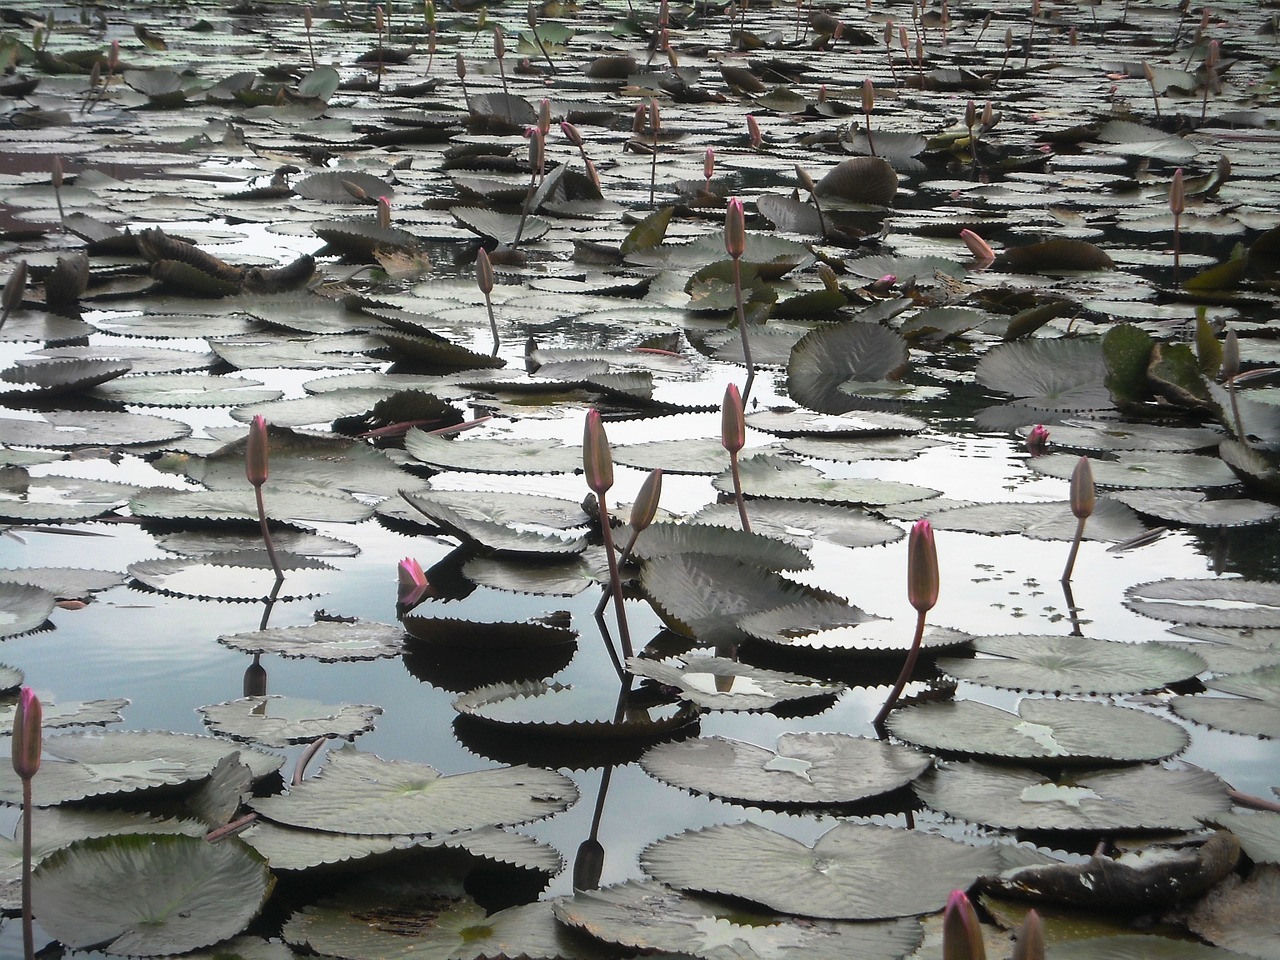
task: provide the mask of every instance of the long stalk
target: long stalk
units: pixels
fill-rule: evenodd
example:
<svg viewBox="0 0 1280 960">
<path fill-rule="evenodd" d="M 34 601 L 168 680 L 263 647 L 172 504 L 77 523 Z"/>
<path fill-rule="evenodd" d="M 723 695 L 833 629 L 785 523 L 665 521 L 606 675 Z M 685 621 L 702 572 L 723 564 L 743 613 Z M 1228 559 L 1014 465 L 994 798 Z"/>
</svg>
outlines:
<svg viewBox="0 0 1280 960">
<path fill-rule="evenodd" d="M 927 611 L 921 609 L 917 614 L 916 626 L 912 644 L 902 670 L 894 685 L 888 697 L 873 721 L 873 726 L 879 731 L 883 729 L 884 722 L 888 715 L 892 711 L 903 691 L 915 667 L 921 649 Z"/>
<path fill-rule="evenodd" d="M 22 924 L 24 955 L 25 960 L 35 960 L 32 901 L 32 853 L 33 847 L 32 824 L 32 777 L 23 777 L 23 822 L 22 899 Z"/>
<path fill-rule="evenodd" d="M 748 402 L 756 371 L 752 356 L 747 328 L 744 305 L 741 276 L 741 264 L 740 257 L 733 257 L 734 285 L 736 312 L 747 375 L 742 394 L 744 405 Z"/>
<path fill-rule="evenodd" d="M 624 656 L 629 659 L 633 654 L 622 589 L 618 558 L 615 552 L 609 512 L 607 506 L 605 492 L 597 493 L 598 498 L 604 545 L 607 556 L 616 615 Z"/>
<path fill-rule="evenodd" d="M 277 582 L 283 581 L 284 575 L 274 547 L 269 528 L 265 506 L 262 485 L 255 485 L 255 496 L 262 538 L 272 567 L 275 573 Z"/>
</svg>

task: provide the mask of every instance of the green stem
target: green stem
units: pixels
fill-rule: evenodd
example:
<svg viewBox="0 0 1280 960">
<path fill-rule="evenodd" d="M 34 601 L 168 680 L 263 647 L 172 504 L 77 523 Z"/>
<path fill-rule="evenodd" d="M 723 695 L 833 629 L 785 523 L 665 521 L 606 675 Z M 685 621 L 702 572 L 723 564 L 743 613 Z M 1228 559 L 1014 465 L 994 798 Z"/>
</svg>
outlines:
<svg viewBox="0 0 1280 960">
<path fill-rule="evenodd" d="M 730 452 L 731 468 L 735 498 L 744 532 L 751 533 L 751 526 L 747 512 L 741 483 L 738 456 L 736 452 Z"/>
<path fill-rule="evenodd" d="M 740 258 L 735 256 L 733 259 L 736 312 L 743 351 L 744 359 L 748 373 L 742 393 L 742 401 L 745 408 L 749 398 L 755 375 L 755 368 L 750 347 L 743 299 Z"/>
<path fill-rule="evenodd" d="M 276 554 L 269 528 L 265 507 L 262 485 L 255 485 L 255 494 L 262 538 L 271 564 L 276 576 L 277 584 L 284 580 L 284 574 Z"/>
<path fill-rule="evenodd" d="M 920 609 L 917 613 L 917 622 L 912 644 L 902 670 L 884 704 L 874 719 L 873 724 L 877 731 L 883 734 L 883 723 L 896 704 L 914 669 L 920 652 L 925 624 L 926 611 Z"/>
<path fill-rule="evenodd" d="M 1064 571 L 1061 580 L 1065 583 L 1071 580 L 1074 566 L 1084 532 L 1087 517 L 1082 517 L 1078 519 L 1077 527 Z"/>
<path fill-rule="evenodd" d="M 25 960 L 35 960 L 32 903 L 32 814 L 33 810 L 32 795 L 32 777 L 23 777 L 23 805 L 22 810 L 23 822 L 22 901 L 22 922 L 24 953 Z"/>
<path fill-rule="evenodd" d="M 609 565 L 610 578 L 615 609 L 624 656 L 629 659 L 633 654 L 626 614 L 618 562 L 615 552 L 610 520 L 605 495 L 602 493 L 598 496 L 603 539 Z"/>
</svg>

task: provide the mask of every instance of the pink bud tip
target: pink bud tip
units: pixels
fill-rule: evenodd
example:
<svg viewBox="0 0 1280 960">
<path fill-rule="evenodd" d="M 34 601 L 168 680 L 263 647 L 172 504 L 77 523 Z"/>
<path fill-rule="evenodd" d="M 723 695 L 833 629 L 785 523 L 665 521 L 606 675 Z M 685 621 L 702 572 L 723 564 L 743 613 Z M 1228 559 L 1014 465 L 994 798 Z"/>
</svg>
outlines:
<svg viewBox="0 0 1280 960">
<path fill-rule="evenodd" d="M 418 560 L 406 557 L 400 561 L 398 568 L 398 603 L 403 607 L 407 608 L 416 605 L 431 588 Z"/>
<path fill-rule="evenodd" d="M 995 253 L 989 244 L 979 235 L 968 229 L 961 229 L 960 237 L 973 256 L 978 260 L 984 263 L 989 263 L 995 261 Z"/>
<path fill-rule="evenodd" d="M 14 713 L 12 735 L 12 757 L 13 769 L 21 779 L 28 780 L 36 774 L 40 766 L 42 746 L 42 707 L 39 699 L 29 687 L 22 687 Z"/>
<path fill-rule="evenodd" d="M 985 950 L 980 925 L 974 908 L 963 890 L 954 890 L 950 895 L 943 915 L 943 960 L 985 960 Z"/>
<path fill-rule="evenodd" d="M 598 410 L 592 409 L 587 414 L 584 431 L 583 451 L 585 475 L 589 488 L 599 496 L 607 492 L 613 486 L 613 468 L 610 445 Z"/>
<path fill-rule="evenodd" d="M 724 396 L 722 406 L 722 444 L 729 453 L 735 454 L 742 449 L 745 443 L 745 423 L 743 402 L 737 384 L 730 383 L 727 387 Z"/>
<path fill-rule="evenodd" d="M 584 145 L 584 140 L 581 133 L 575 125 L 566 120 L 560 122 L 560 128 L 563 134 L 573 147 L 580 148 Z"/>
<path fill-rule="evenodd" d="M 761 130 L 754 116 L 748 114 L 745 118 L 749 136 L 750 144 L 754 149 L 760 149 L 763 142 Z"/>
<path fill-rule="evenodd" d="M 268 479 L 268 440 L 267 423 L 263 415 L 256 415 L 251 424 L 246 453 L 246 477 L 254 487 L 260 487 Z"/>
<path fill-rule="evenodd" d="M 724 233 L 726 250 L 731 257 L 736 260 L 744 256 L 746 243 L 745 228 L 745 216 L 742 200 L 736 197 L 729 199 L 727 208 Z"/>
<path fill-rule="evenodd" d="M 1026 449 L 1034 456 L 1038 455 L 1044 452 L 1047 447 L 1049 439 L 1049 430 L 1042 424 L 1037 424 L 1028 432 L 1025 442 Z"/>
<path fill-rule="evenodd" d="M 910 533 L 908 547 L 908 594 L 911 605 L 919 612 L 924 613 L 936 606 L 939 592 L 940 580 L 934 535 L 930 522 L 924 518 L 914 524 Z"/>
</svg>

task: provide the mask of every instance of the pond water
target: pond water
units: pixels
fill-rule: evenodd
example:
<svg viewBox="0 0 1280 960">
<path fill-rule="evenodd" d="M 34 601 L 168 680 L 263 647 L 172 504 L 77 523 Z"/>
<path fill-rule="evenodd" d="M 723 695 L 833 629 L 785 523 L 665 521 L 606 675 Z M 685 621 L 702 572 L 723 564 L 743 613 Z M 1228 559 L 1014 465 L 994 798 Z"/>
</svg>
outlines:
<svg viewBox="0 0 1280 960">
<path fill-rule="evenodd" d="M 743 49 L 728 57 L 726 12 L 671 7 L 670 41 L 682 72 L 642 75 L 655 4 L 546 8 L 538 24 L 556 71 L 550 74 L 521 7 L 439 12 L 434 57 L 422 8 L 391 10 L 382 91 L 332 89 L 309 55 L 347 82 L 377 74 L 355 60 L 380 42 L 371 11 L 330 5 L 315 12 L 310 38 L 299 8 L 274 4 L 254 11 L 133 5 L 127 11 L 58 9 L 41 61 L 24 32 L 2 35 L 36 90 L 1 92 L 0 176 L 7 187 L 1 272 L 27 259 L 35 282 L 0 333 L 0 370 L 34 362 L 43 348 L 89 347 L 89 358 L 135 358 L 125 377 L 0 399 L 2 571 L 47 567 L 113 571 L 120 582 L 53 613 L 41 628 L 5 639 L 0 655 L 48 703 L 128 697 L 120 729 L 208 733 L 198 708 L 240 698 L 253 657 L 218 639 L 329 618 L 395 624 L 399 560 L 452 564 L 459 542 L 402 505 L 355 523 L 293 516 L 294 525 L 352 545 L 325 569 L 290 572 L 277 602 L 224 567 L 194 561 L 162 591 L 135 565 L 191 555 L 163 537 L 196 531 L 254 536 L 256 524 L 159 519 L 137 490 L 197 491 L 185 474 L 234 476 L 246 422 L 257 412 L 283 430 L 330 431 L 336 420 L 289 406 L 347 377 L 386 396 L 403 386 L 379 375 L 405 374 L 453 405 L 456 418 L 493 417 L 453 441 L 581 442 L 585 410 L 601 407 L 618 461 L 610 503 L 629 505 L 647 476 L 620 448 L 659 440 L 718 441 L 723 390 L 743 376 L 726 282 L 688 286 L 696 257 L 608 258 L 650 210 L 651 168 L 658 205 L 677 204 L 662 246 L 701 239 L 720 251 L 725 196 L 748 197 L 752 249 L 803 257 L 783 279 L 750 281 L 748 294 L 780 303 L 753 335 L 763 356 L 748 413 L 796 404 L 795 387 L 829 375 L 826 415 L 909 414 L 932 445 L 906 455 L 834 458 L 777 451 L 833 480 L 912 483 L 944 498 L 829 499 L 900 527 L 928 515 L 936 524 L 942 595 L 928 622 L 973 636 L 1076 636 L 1141 644 L 1179 638 L 1125 604 L 1133 587 L 1161 580 L 1275 581 L 1280 569 L 1275 520 L 1227 528 L 1174 521 L 1156 540 L 1112 551 L 1114 537 L 1084 541 L 1069 591 L 1059 582 L 1071 533 L 1044 540 L 938 518 L 939 502 L 1056 503 L 1068 517 L 1067 481 L 1037 468 L 1017 429 L 1048 422 L 1051 451 L 1120 459 L 1137 479 L 1100 488 L 1160 488 L 1148 474 L 1182 469 L 1053 438 L 1122 415 L 1100 383 L 1067 383 L 1089 364 L 1061 354 L 1013 362 L 1008 378 L 974 369 L 1001 349 L 1010 316 L 1035 306 L 1066 305 L 1023 343 L 1092 343 L 1124 323 L 1165 344 L 1196 342 L 1196 315 L 1239 333 L 1247 366 L 1274 362 L 1267 324 L 1275 308 L 1275 20 L 1251 3 L 1205 10 L 1106 2 L 1048 7 L 1032 27 L 1024 3 L 945 9 L 873 3 L 833 11 L 846 25 L 837 43 L 797 26 L 793 6 L 749 6 Z M 907 789 L 855 807 L 765 809 L 679 789 L 644 773 L 636 759 L 661 736 L 572 739 L 458 718 L 453 701 L 483 678 L 515 679 L 509 650 L 410 642 L 404 655 L 351 663 L 262 655 L 268 694 L 380 708 L 358 750 L 455 774 L 522 762 L 561 770 L 581 794 L 565 812 L 514 827 L 563 855 L 541 898 L 572 895 L 574 854 L 592 837 L 604 847 L 601 885 L 643 877 L 638 856 L 656 840 L 703 826 L 751 821 L 810 844 L 841 821 L 868 821 L 971 841 L 1022 838 L 1072 856 L 1126 830 L 1002 832 L 929 807 Z M 781 733 L 811 731 L 867 737 L 911 637 L 905 538 L 849 548 L 816 534 L 806 547 L 812 567 L 785 576 L 885 619 L 859 628 L 898 652 L 887 657 L 829 656 L 756 641 L 737 649 L 743 662 L 847 684 L 838 696 L 755 712 L 711 710 L 677 736 L 725 737 L 772 748 Z M 94 251 L 77 327 L 67 328 L 40 304 L 49 270 L 84 241 L 61 233 L 49 171 L 55 155 L 65 166 L 64 213 L 136 231 L 155 225 L 236 266 L 276 266 L 317 253 L 313 287 L 206 299 L 186 295 L 189 275 L 153 287 L 141 254 Z M 611 719 L 620 683 L 595 617 L 597 582 L 571 595 L 538 594 L 497 559 L 498 590 L 456 575 L 414 614 L 480 624 L 514 623 L 565 611 L 578 639 L 571 659 L 544 676 L 577 689 L 590 719 Z M 1268 798 L 1280 779 L 1277 741 L 1184 720 L 1169 708 L 1174 696 L 1207 695 L 1208 670 L 1099 698 L 1177 721 L 1191 740 L 1164 768 L 1204 767 L 1243 793 Z M 566 187 L 528 222 L 546 234 L 509 249 L 528 175 L 521 125 L 503 124 L 505 82 L 531 122 L 540 97 L 582 130 L 603 188 Z M 824 239 L 774 228 L 775 213 L 801 229 L 814 214 L 794 166 L 821 177 L 861 149 L 863 78 L 876 84 L 871 127 L 900 177 L 895 198 L 877 205 L 846 184 L 824 192 L 834 227 Z M 583 500 L 582 473 L 438 469 L 382 441 L 413 491 L 469 491 L 482 512 L 492 492 Z M 24 443 L 20 422 L 65 410 L 104 430 L 99 412 L 162 415 L 189 425 L 192 436 L 106 446 Z M 791 347 L 804 335 L 865 319 L 909 336 L 909 399 L 884 402 L 863 384 L 842 395 L 834 382 L 889 379 L 871 343 L 819 345 L 807 367 Z M 526 337 L 578 364 L 556 390 L 489 380 L 490 324 L 470 266 L 480 241 L 495 252 L 498 353 L 509 371 L 524 371 Z M 112 384 L 184 369 L 259 381 L 280 398 L 202 406 L 185 385 L 181 402 L 112 391 Z M 1029 268 L 976 263 L 958 235 L 965 227 L 1007 250 L 1042 241 L 1086 243 L 1110 256 L 1110 269 L 1062 270 L 1079 247 L 1050 248 Z M 1192 402 L 1147 384 L 1130 407 L 1163 428 L 1205 424 L 1230 439 L 1231 424 L 1218 399 Z M 356 505 L 396 501 L 385 481 L 343 488 L 322 457 L 273 451 L 273 468 Z M 978 701 L 1014 710 L 1022 692 L 944 675 L 927 657 L 906 690 L 910 697 Z M 677 450 L 665 464 L 662 509 L 681 519 L 726 496 Z M 653 603 L 629 591 L 630 635 L 655 658 L 712 651 L 668 632 Z M 121 483 L 121 502 L 40 523 L 30 504 L 91 500 L 48 477 Z M 90 111 L 88 76 L 47 59 L 110 46 L 120 40 L 120 73 Z M 269 937 L 322 890 L 290 878 L 254 932 Z M 389 228 L 338 183 L 298 187 L 322 169 L 392 194 Z M 1177 283 L 1231 258 L 1237 245 L 1252 247 L 1251 274 L 1189 292 Z M 1266 475 L 1253 487 L 1209 482 L 1205 465 L 1171 482 L 1221 498 L 1266 499 Z M 663 125 L 653 169 L 631 113 L 658 97 Z M 1168 196 L 1177 168 L 1190 185 L 1175 276 Z M 784 305 L 828 289 L 804 243 L 835 270 L 842 307 Z M 964 111 L 970 98 L 1001 113 L 972 156 Z M 426 329 L 469 352 L 446 368 L 423 360 Z M 1262 388 L 1245 411 L 1263 446 L 1278 439 Z M 1209 609 L 1246 609 L 1261 632 L 1277 625 L 1266 605 L 1219 595 Z M 639 61 L 617 79 L 590 79 L 586 66 L 616 52 Z M 285 163 L 298 190 L 243 197 Z M 581 175 L 578 154 L 557 132 L 547 157 Z M 256 90 L 208 92 L 238 70 L 257 71 Z M 410 259 L 359 256 L 363 233 Z M 699 195 L 706 148 L 717 150 L 713 196 Z M 21 955 L 19 924 L 4 922 L 0 954 Z M 490 45 L 498 22 L 510 49 L 501 72 Z M 747 450 L 780 443 L 777 433 L 751 427 Z M 315 229 L 336 232 L 348 255 L 323 250 Z M 342 416 L 364 418 L 377 398 L 338 406 Z M 723 63 L 764 77 L 753 94 Z M 1142 508 L 1129 521 L 1149 529 L 1167 523 Z M 747 140 L 748 113 L 765 129 L 762 147 Z M 706 605 L 733 586 L 709 576 Z M 407 405 L 366 424 L 416 418 Z M 185 367 L 173 351 L 216 352 Z M 266 505 L 287 492 L 273 471 Z M 682 593 L 670 601 L 690 612 L 702 601 Z M 286 778 L 304 746 L 284 748 Z M 269 68 L 292 69 L 282 93 Z M 1140 64 L 1156 67 L 1154 101 Z M 26 449 L 56 452 L 23 467 Z M 1092 401 L 1054 400 L 1089 387 Z"/>
</svg>

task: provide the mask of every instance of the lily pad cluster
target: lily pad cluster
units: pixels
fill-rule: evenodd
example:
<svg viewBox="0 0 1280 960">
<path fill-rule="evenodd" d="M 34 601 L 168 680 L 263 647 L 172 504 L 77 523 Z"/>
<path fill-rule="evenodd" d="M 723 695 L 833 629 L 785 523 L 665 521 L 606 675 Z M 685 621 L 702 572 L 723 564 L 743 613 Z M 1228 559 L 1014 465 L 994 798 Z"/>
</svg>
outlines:
<svg viewBox="0 0 1280 960">
<path fill-rule="evenodd" d="M 1123 551 L 1172 529 L 1190 537 L 1273 536 L 1280 471 L 1272 318 L 1280 255 L 1276 189 L 1274 19 L 1263 5 L 1220 11 L 1109 0 L 1075 7 L 1015 3 L 848 7 L 589 4 L 256 7 L 54 11 L 16 0 L 0 31 L 1 140 L 0 536 L 109 535 L 126 524 L 151 546 L 107 571 L 17 565 L 0 572 L 0 636 L 22 644 L 116 592 L 189 605 L 263 603 L 260 628 L 191 638 L 252 656 L 241 697 L 192 707 L 211 736 L 95 728 L 120 720 L 124 697 L 48 703 L 44 765 L 35 779 L 36 919 L 62 947 L 129 955 L 278 955 L 584 958 L 662 951 L 714 959 L 932 955 L 925 924 L 957 887 L 982 891 L 992 921 L 1017 926 L 1006 897 L 1087 907 L 1100 877 L 1146 892 L 1125 906 L 1181 926 L 1217 947 L 1125 934 L 1086 940 L 1050 923 L 1053 955 L 1275 957 L 1276 813 L 1178 756 L 1205 730 L 1280 740 L 1280 586 L 1260 576 L 1129 581 L 1124 603 L 1170 635 L 1088 636 L 1068 591 L 1070 635 L 960 628 L 944 601 L 932 612 L 906 702 L 876 731 L 849 706 L 893 681 L 910 639 L 896 608 L 845 571 L 900 562 L 903 520 L 990 545 L 1072 539 L 1078 526 L 1061 484 L 1087 454 L 1101 493 L 1084 536 Z M 355 746 L 389 716 L 381 705 L 266 692 L 264 657 L 365 668 L 396 661 L 452 704 L 454 737 L 487 762 L 460 774 Z M 602 823 L 611 775 L 634 760 L 649 778 L 713 801 L 719 821 L 653 840 L 605 883 Z M 434 555 L 395 624 L 391 569 L 378 614 L 321 613 L 307 625 L 270 626 L 273 609 L 335 591 L 394 535 Z M 936 465 L 979 430 L 1019 479 L 980 502 L 952 500 Z M 587 409 L 609 423 L 624 502 L 613 529 L 585 488 L 578 430 Z M 592 768 L 603 770 L 590 827 L 572 866 L 529 825 L 564 814 Z M 261 549 L 256 499 L 245 480 L 246 423 L 271 423 L 267 518 L 279 555 Z M 716 428 L 720 393 L 748 369 L 747 446 L 731 461 Z M 590 607 L 610 583 L 612 541 L 623 559 L 618 606 L 657 630 L 642 646 Z M 59 685 L 57 665 L 33 654 L 0 669 L 0 692 Z M 656 520 L 626 525 L 625 500 L 654 468 L 669 476 Z M 743 249 L 731 256 L 721 229 L 731 197 L 745 202 Z M 21 872 L 7 844 L 0 907 L 16 910 Z M 20 804 L 20 784 L 4 770 L 0 801 Z M 320 771 L 308 776 L 310 751 L 335 742 Z M 561 675 L 590 661 L 589 683 Z"/>
</svg>

